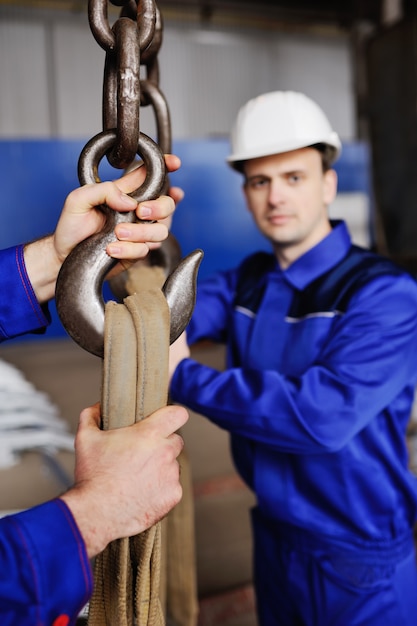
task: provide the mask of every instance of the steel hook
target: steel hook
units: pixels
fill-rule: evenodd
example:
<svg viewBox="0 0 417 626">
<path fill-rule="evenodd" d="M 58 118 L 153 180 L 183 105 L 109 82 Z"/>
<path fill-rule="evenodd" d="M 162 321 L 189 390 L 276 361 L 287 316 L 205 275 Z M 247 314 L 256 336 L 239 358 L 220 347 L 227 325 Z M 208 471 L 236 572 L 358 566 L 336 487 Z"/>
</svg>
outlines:
<svg viewBox="0 0 417 626">
<path fill-rule="evenodd" d="M 81 263 L 76 247 L 74 256 L 70 254 L 62 266 L 58 279 L 56 293 L 56 302 L 57 310 L 63 326 L 76 343 L 89 352 L 100 357 L 104 356 L 104 335 L 105 305 L 102 293 L 103 283 L 108 270 L 101 254 L 97 254 L 96 242 L 90 242 L 93 245 L 83 248 L 81 258 L 85 261 L 90 249 L 92 264 Z M 162 288 L 170 311 L 170 343 L 174 342 L 188 325 L 195 305 L 197 274 L 204 253 L 197 249 L 184 258 L 166 280 Z M 103 239 L 98 242 L 101 248 Z"/>
<path fill-rule="evenodd" d="M 135 212 L 121 214 L 103 205 L 102 209 L 106 217 L 105 227 L 101 232 L 88 238 L 75 247 L 64 262 L 58 276 L 55 295 L 57 311 L 63 325 L 70 336 L 84 349 L 102 358 L 104 351 L 104 327 L 105 305 L 102 292 L 104 281 L 109 271 L 116 265 L 117 261 L 106 254 L 106 247 L 114 238 L 114 228 L 119 221 L 136 221 Z M 171 318 L 170 342 L 172 343 L 181 333 L 188 323 L 194 307 L 197 273 L 203 254 L 201 250 L 196 250 L 183 259 L 167 279 L 162 289 L 168 302 Z M 163 155 L 155 142 L 141 132 L 137 153 L 142 157 L 146 167 L 146 177 L 140 188 L 130 194 L 139 202 L 145 199 L 156 198 L 164 186 L 166 173 Z M 88 142 L 81 153 L 78 166 L 80 183 L 85 184 L 99 182 L 98 165 L 101 159 L 115 142 L 116 134 L 114 130 L 101 132 Z"/>
</svg>

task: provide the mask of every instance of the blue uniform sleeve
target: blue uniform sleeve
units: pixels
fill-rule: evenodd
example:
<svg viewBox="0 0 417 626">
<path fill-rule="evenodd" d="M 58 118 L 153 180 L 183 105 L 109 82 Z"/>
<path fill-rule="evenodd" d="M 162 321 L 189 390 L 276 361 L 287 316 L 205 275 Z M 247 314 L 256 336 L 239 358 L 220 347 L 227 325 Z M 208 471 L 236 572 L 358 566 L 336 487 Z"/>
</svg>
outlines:
<svg viewBox="0 0 417 626">
<path fill-rule="evenodd" d="M 62 500 L 57 499 L 18 514 L 0 519 L 0 623 L 4 626 L 15 626 L 19 624 L 27 626 L 51 626 L 55 623 L 64 623 L 63 618 L 69 617 L 68 624 L 75 624 L 78 615 L 90 597 L 92 589 L 92 574 L 83 541 L 70 511 Z"/>
<path fill-rule="evenodd" d="M 58 499 L 0 520 L 0 623 L 4 626 L 20 624 L 27 626 L 50 626 L 57 623 L 75 624 L 79 613 L 89 599 L 92 589 L 92 574 L 84 543 L 71 513 L 64 502 Z M 23 254 L 23 245 L 0 251 L 1 288 L 0 293 L 0 341 L 26 333 L 41 331 L 49 324 L 49 316 L 46 308 L 40 308 L 27 274 Z"/>
<path fill-rule="evenodd" d="M 231 307 L 234 300 L 237 278 L 237 272 L 233 270 L 216 273 L 204 281 L 203 290 L 199 291 L 194 313 L 187 329 L 187 338 L 190 345 L 202 340 L 208 339 L 217 343 L 225 343 L 227 338 Z"/>
<path fill-rule="evenodd" d="M 0 278 L 1 282 L 0 297 L 0 341 L 26 333 L 43 331 L 50 321 L 49 315 L 46 307 L 40 307 L 26 272 L 23 254 L 23 245 L 0 251 Z"/>
<path fill-rule="evenodd" d="M 220 372 L 190 359 L 183 360 L 176 369 L 171 385 L 171 398 L 208 417 L 214 422 L 234 434 L 267 444 L 281 451 L 310 454 L 339 450 L 373 419 L 384 411 L 402 394 L 402 402 L 410 401 L 416 380 L 417 360 L 417 286 L 412 278 L 405 274 L 394 277 L 386 275 L 381 276 L 362 287 L 352 298 L 346 313 L 332 322 L 331 331 L 326 333 L 315 359 L 304 371 L 295 376 L 284 375 L 277 369 L 233 368 Z M 210 336 L 207 314 L 215 316 L 218 310 L 225 325 L 227 323 L 221 300 L 212 290 L 198 300 L 190 334 L 191 342 L 203 336 L 216 340 L 222 334 L 218 326 Z M 271 337 L 271 351 L 274 345 Z"/>
</svg>

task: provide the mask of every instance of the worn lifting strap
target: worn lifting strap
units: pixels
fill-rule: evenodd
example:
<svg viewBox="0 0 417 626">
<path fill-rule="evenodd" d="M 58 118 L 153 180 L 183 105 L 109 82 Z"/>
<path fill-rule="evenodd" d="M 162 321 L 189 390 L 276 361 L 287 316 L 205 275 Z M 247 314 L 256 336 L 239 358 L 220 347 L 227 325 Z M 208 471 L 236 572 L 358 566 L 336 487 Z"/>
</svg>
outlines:
<svg viewBox="0 0 417 626">
<path fill-rule="evenodd" d="M 167 403 L 169 328 L 169 309 L 165 298 L 159 289 L 129 296 L 122 305 L 112 302 L 107 303 L 105 313 L 105 346 L 103 368 L 102 412 L 104 429 L 112 429 L 130 425 L 140 420 Z M 158 626 L 164 622 L 159 596 L 161 534 L 160 523 L 144 533 L 129 539 L 121 539 L 107 547 L 96 559 L 95 572 L 95 589 L 90 605 L 89 623 L 93 626 L 133 626 L 135 617 L 138 626 Z"/>
<path fill-rule="evenodd" d="M 196 626 L 198 610 L 196 574 L 195 570 L 194 517 L 191 474 L 187 458 L 184 452 L 180 458 L 183 499 L 164 521 L 138 536 L 113 542 L 97 557 L 95 565 L 95 589 L 90 603 L 89 626 L 163 626 L 165 613 L 179 626 Z M 161 268 L 155 266 L 132 269 L 130 280 L 137 283 L 140 275 L 141 290 L 123 300 L 125 304 L 107 303 L 105 313 L 105 347 L 103 369 L 102 412 L 104 429 L 123 427 L 134 423 L 167 403 L 169 327 L 169 307 L 160 288 L 147 289 L 150 284 L 157 285 L 161 278 Z"/>
</svg>

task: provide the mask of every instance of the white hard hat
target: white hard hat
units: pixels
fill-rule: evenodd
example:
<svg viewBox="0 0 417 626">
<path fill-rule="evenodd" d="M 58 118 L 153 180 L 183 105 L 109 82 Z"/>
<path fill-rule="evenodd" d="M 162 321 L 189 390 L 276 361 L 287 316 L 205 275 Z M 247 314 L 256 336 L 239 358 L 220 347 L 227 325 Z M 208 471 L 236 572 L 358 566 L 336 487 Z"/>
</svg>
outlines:
<svg viewBox="0 0 417 626">
<path fill-rule="evenodd" d="M 239 162 L 259 157 L 277 154 L 317 144 L 325 144 L 334 149 L 333 163 L 341 153 L 341 143 L 337 133 L 333 131 L 327 118 L 319 106 L 308 97 L 301 93 L 290 91 L 276 91 L 261 95 L 247 102 L 239 111 L 231 135 L 231 142 L 232 154 L 226 159 L 232 166 L 236 166 Z"/>
</svg>

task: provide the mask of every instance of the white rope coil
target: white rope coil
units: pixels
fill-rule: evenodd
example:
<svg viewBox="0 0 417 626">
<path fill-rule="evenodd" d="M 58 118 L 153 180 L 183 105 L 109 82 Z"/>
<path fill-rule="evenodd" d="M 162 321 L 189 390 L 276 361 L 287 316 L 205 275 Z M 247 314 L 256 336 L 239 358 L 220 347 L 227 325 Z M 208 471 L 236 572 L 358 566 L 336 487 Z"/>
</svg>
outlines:
<svg viewBox="0 0 417 626">
<path fill-rule="evenodd" d="M 31 450 L 41 450 L 48 454 L 52 454 L 59 450 L 66 450 L 73 451 L 74 437 L 69 431 L 65 421 L 61 417 L 58 409 L 52 402 L 46 393 L 39 390 L 31 383 L 25 377 L 16 367 L 0 359 L 0 468 L 6 468 L 18 464 L 21 453 Z"/>
</svg>

